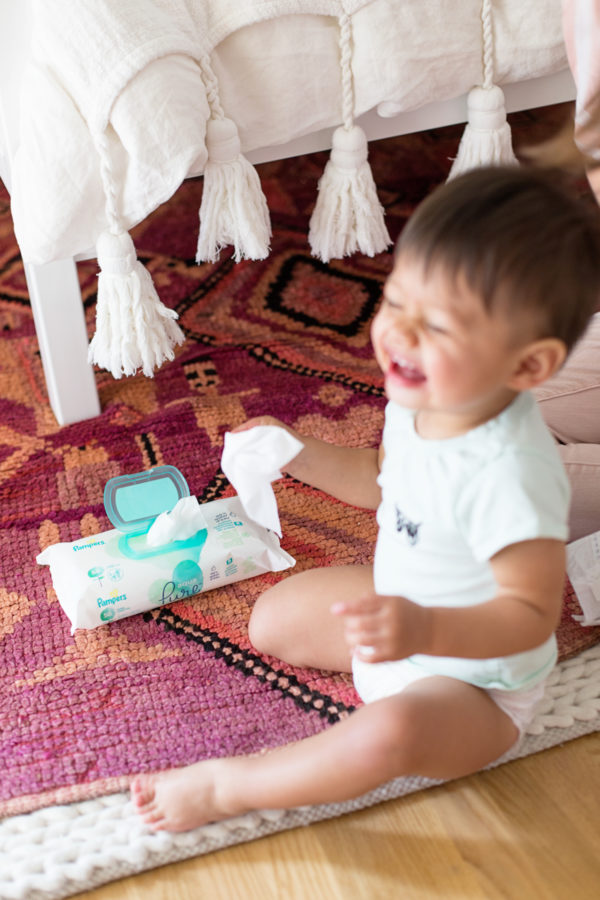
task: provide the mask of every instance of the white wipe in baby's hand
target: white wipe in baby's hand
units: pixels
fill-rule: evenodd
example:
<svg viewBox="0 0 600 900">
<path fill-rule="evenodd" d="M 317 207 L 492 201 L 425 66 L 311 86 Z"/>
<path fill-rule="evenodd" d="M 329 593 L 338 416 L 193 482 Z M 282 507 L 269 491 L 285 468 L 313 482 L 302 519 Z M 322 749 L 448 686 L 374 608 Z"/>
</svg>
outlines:
<svg viewBox="0 0 600 900">
<path fill-rule="evenodd" d="M 281 538 L 282 534 L 275 495 L 270 482 L 282 477 L 280 469 L 292 460 L 302 449 L 304 445 L 284 428 L 277 426 L 257 426 L 243 431 L 226 433 L 224 437 L 224 445 L 220 467 L 236 491 L 248 516 L 261 525 L 275 532 Z"/>
</svg>

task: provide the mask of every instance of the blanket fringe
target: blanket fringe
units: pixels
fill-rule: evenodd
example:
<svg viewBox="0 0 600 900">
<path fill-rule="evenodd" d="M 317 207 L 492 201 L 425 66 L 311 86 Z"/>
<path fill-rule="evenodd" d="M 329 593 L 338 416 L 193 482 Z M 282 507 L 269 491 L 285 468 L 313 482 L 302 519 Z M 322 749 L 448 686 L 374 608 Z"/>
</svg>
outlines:
<svg viewBox="0 0 600 900">
<path fill-rule="evenodd" d="M 357 250 L 371 257 L 387 248 L 390 238 L 384 222 L 384 211 L 379 201 L 371 169 L 367 161 L 368 147 L 365 133 L 359 126 L 354 125 L 348 129 L 341 127 L 334 132 L 332 152 L 318 186 L 318 197 L 309 227 L 309 242 L 313 254 L 325 262 L 351 254 Z"/>
<path fill-rule="evenodd" d="M 489 88 L 479 86 L 472 89 L 468 96 L 468 121 L 459 146 L 458 152 L 448 176 L 452 178 L 477 166 L 485 165 L 518 164 L 513 151 L 510 125 L 507 121 L 504 94 L 500 87 L 493 85 Z"/>
<path fill-rule="evenodd" d="M 474 87 L 468 95 L 468 107 L 467 124 L 460 143 L 459 148 L 448 177 L 450 179 L 472 168 L 483 165 L 503 165 L 518 164 L 512 148 L 511 130 L 507 118 L 504 93 L 500 87 L 494 83 L 494 45 L 492 0 L 482 0 L 481 10 L 483 78 L 482 84 Z"/>
<path fill-rule="evenodd" d="M 236 262 L 242 259 L 264 259 L 269 254 L 271 231 L 269 212 L 256 170 L 242 154 L 237 127 L 231 119 L 225 117 L 208 120 L 206 140 L 208 154 L 208 161 L 205 167 L 203 193 L 199 214 L 200 226 L 196 259 L 198 263 L 217 260 L 222 249 L 231 244 L 234 248 L 234 258 Z"/>
<path fill-rule="evenodd" d="M 339 17 L 341 58 L 343 123 L 333 134 L 331 155 L 319 182 L 317 201 L 309 224 L 309 242 L 312 254 L 325 262 L 351 254 L 358 250 L 370 257 L 385 250 L 391 241 L 384 220 L 384 210 L 380 203 L 368 159 L 368 144 L 364 131 L 354 123 L 354 94 L 351 64 L 352 47 L 351 18 L 347 13 Z"/>
<path fill-rule="evenodd" d="M 137 259 L 133 242 L 129 234 L 124 231 L 117 234 L 106 232 L 100 235 L 96 246 L 100 270 L 98 282 L 96 331 L 89 347 L 88 355 L 89 361 L 109 370 L 116 380 L 123 375 L 133 375 L 140 368 L 146 376 L 152 377 L 155 371 L 163 362 L 174 358 L 174 346 L 183 343 L 185 336 L 176 323 L 177 313 L 161 304 L 149 272 Z"/>
<path fill-rule="evenodd" d="M 158 296 L 150 274 L 138 260 L 132 238 L 123 226 L 112 164 L 108 128 L 93 134 L 100 161 L 100 170 L 105 199 L 105 210 L 108 227 L 98 238 L 96 248 L 99 266 L 96 318 L 96 331 L 88 349 L 88 360 L 110 371 L 117 380 L 123 375 L 133 375 L 140 368 L 146 376 L 153 376 L 154 370 L 165 361 L 174 359 L 173 347 L 184 342 L 185 336 L 176 323 L 177 313 L 164 306 Z"/>
</svg>

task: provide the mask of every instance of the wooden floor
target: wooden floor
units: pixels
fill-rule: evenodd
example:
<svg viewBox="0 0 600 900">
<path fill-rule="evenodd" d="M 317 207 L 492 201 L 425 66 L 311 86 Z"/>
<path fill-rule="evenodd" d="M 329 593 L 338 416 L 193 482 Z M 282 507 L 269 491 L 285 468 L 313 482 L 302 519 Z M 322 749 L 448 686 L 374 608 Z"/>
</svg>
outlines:
<svg viewBox="0 0 600 900">
<path fill-rule="evenodd" d="M 404 797 L 358 813 L 287 832 L 158 869 L 78 895 L 79 900 L 314 900 L 423 900 L 434 897 L 455 900 L 596 900 L 600 897 L 600 734 L 596 733 L 481 774 Z"/>
</svg>

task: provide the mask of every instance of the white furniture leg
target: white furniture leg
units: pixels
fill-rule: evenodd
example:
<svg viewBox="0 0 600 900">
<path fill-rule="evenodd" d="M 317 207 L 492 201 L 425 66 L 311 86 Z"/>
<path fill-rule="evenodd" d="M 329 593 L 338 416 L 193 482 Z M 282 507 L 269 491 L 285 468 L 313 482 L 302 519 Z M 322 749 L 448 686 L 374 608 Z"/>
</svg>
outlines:
<svg viewBox="0 0 600 900">
<path fill-rule="evenodd" d="M 65 425 L 98 415 L 100 408 L 93 369 L 87 361 L 87 337 L 80 291 L 75 262 L 70 258 L 40 266 L 25 264 L 25 272 L 51 407 L 60 425 Z M 20 80 L 28 60 L 31 35 L 31 0 L 21 0 L 17 3 L 0 0 L 0 34 L 2 38 L 2 53 L 0 57 L 0 175 L 10 192 L 11 160 L 18 145 Z"/>
<path fill-rule="evenodd" d="M 25 272 L 50 403 L 59 425 L 66 425 L 96 416 L 101 412 L 93 368 L 87 361 L 88 343 L 82 302 L 75 262 L 71 258 L 40 265 L 25 264 Z"/>
</svg>

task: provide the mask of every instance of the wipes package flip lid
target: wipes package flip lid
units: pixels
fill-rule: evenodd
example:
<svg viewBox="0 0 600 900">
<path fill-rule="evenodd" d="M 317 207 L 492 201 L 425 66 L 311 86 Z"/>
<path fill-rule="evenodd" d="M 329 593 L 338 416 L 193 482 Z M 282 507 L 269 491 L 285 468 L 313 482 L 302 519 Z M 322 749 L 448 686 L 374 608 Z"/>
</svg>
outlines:
<svg viewBox="0 0 600 900">
<path fill-rule="evenodd" d="M 112 478 L 106 484 L 104 494 L 105 510 L 111 522 L 120 534 L 119 549 L 123 556 L 132 559 L 143 559 L 161 554 L 173 549 L 191 548 L 203 545 L 206 539 L 206 524 L 196 497 L 191 497 L 187 483 L 180 471 L 173 466 L 165 465 L 141 472 Z M 161 540 L 151 539 L 157 523 L 171 516 L 171 529 L 158 529 L 158 533 L 166 536 Z M 177 520 L 186 511 L 187 515 L 185 539 L 181 539 L 176 526 Z M 190 507 L 181 507 L 187 503 Z"/>
<path fill-rule="evenodd" d="M 124 533 L 143 533 L 147 532 L 157 516 L 164 512 L 172 510 L 180 499 L 190 495 L 189 487 L 182 473 L 175 466 L 165 465 L 137 473 L 114 477 L 106 483 L 104 491 L 104 505 L 108 517 L 114 527 Z"/>
</svg>

